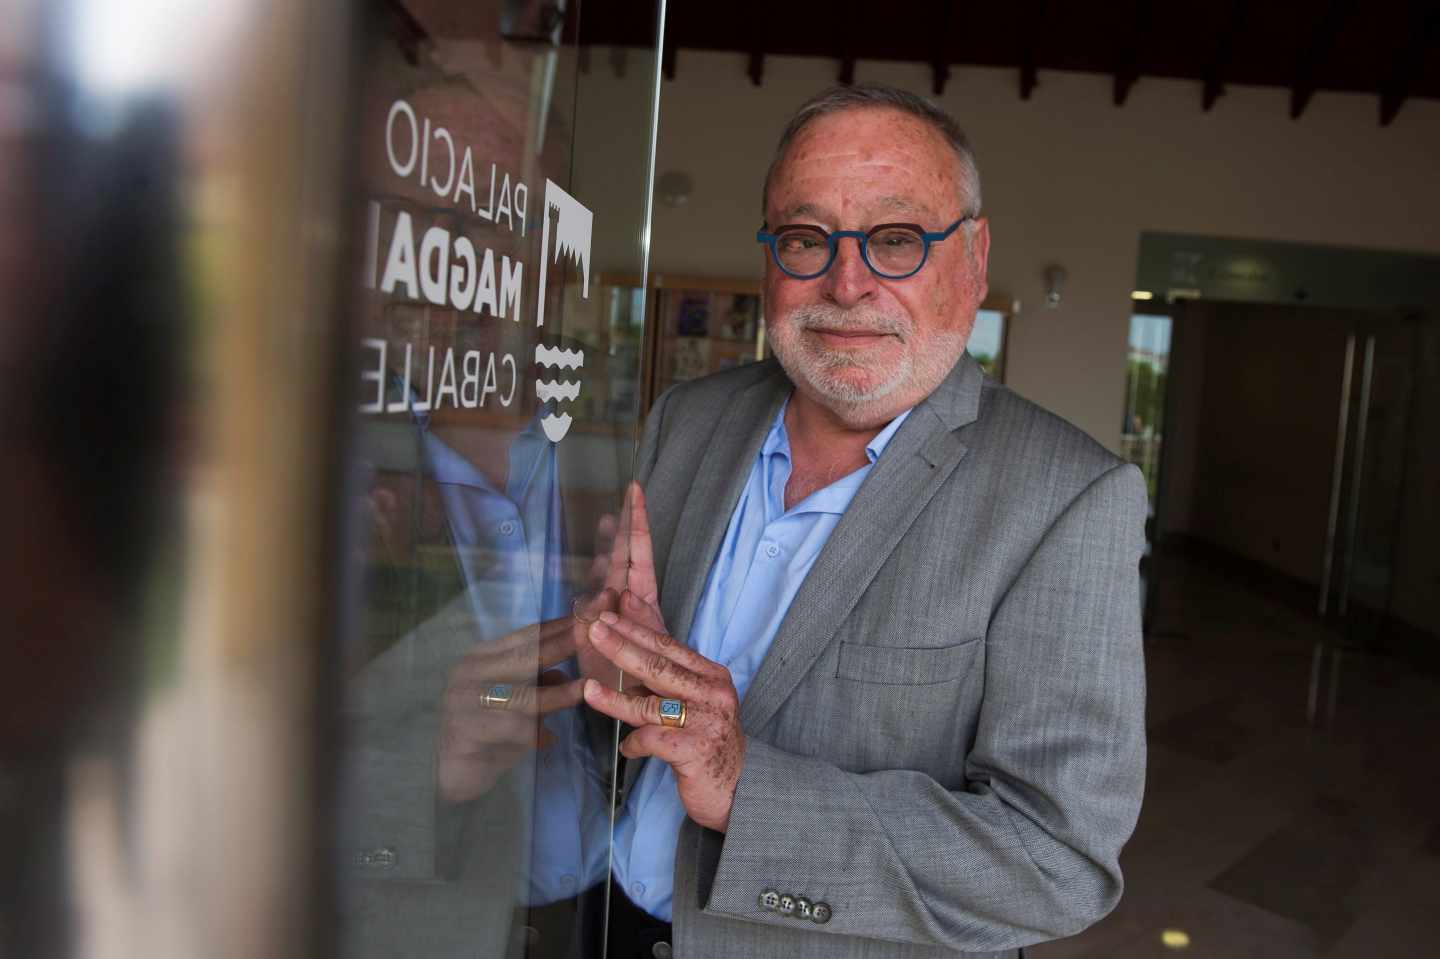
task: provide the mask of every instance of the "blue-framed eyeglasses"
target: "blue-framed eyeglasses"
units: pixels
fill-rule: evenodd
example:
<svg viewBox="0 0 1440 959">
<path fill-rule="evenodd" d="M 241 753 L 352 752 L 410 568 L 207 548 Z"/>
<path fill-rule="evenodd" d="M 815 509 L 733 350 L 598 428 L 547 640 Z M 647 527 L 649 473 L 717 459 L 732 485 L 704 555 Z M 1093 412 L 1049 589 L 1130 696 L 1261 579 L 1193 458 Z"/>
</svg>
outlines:
<svg viewBox="0 0 1440 959">
<path fill-rule="evenodd" d="M 776 265 L 786 274 L 797 279 L 813 279 L 825 273 L 836 259 L 839 238 L 854 237 L 858 241 L 862 258 L 872 272 L 886 279 L 904 279 L 917 273 L 926 262 L 931 244 L 948 239 L 963 223 L 975 219 L 974 215 L 964 215 L 942 232 L 927 232 L 920 225 L 905 223 L 880 224 L 867 231 L 827 231 L 818 226 L 806 224 L 783 225 L 770 232 L 761 227 L 756 236 L 757 241 L 767 244 Z"/>
</svg>

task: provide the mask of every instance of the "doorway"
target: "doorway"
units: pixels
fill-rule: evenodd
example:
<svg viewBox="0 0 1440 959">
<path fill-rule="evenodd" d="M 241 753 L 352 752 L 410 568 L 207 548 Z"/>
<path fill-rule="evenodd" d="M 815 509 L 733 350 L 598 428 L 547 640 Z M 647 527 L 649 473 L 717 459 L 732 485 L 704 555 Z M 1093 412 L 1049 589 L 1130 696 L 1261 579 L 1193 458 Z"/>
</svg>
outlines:
<svg viewBox="0 0 1440 959">
<path fill-rule="evenodd" d="M 1374 651 L 1418 643 L 1440 631 L 1440 619 L 1430 594 L 1422 538 L 1434 520 L 1421 489 L 1435 489 L 1437 476 L 1420 439 L 1433 424 L 1433 373 L 1426 368 L 1435 347 L 1434 325 L 1423 311 L 1351 309 L 1182 299 L 1172 306 L 1173 339 L 1164 378 L 1165 440 L 1161 456 L 1156 438 L 1136 447 L 1153 466 L 1154 542 L 1159 551 L 1182 551 L 1221 566 L 1321 617 L 1345 645 Z"/>
<path fill-rule="evenodd" d="M 1409 890 L 1432 889 L 1440 871 L 1440 822 L 1433 813 L 1435 770 L 1427 755 L 1440 730 L 1440 564 L 1434 556 L 1440 521 L 1433 491 L 1440 487 L 1440 344 L 1435 311 L 1364 299 L 1359 292 L 1417 288 L 1344 278 L 1338 251 L 1316 256 L 1317 274 L 1305 274 L 1301 255 L 1288 248 L 1243 255 L 1233 245 L 1174 239 L 1161 256 L 1145 246 L 1131 317 L 1122 455 L 1144 471 L 1152 499 L 1145 570 L 1148 764 L 1145 806 L 1135 835 L 1121 857 L 1128 893 L 1113 915 L 1075 938 L 1031 950 L 1038 956 L 1141 956 L 1191 943 L 1212 955 L 1372 956 L 1380 942 L 1395 955 L 1422 954 L 1440 933 L 1440 920 Z"/>
</svg>

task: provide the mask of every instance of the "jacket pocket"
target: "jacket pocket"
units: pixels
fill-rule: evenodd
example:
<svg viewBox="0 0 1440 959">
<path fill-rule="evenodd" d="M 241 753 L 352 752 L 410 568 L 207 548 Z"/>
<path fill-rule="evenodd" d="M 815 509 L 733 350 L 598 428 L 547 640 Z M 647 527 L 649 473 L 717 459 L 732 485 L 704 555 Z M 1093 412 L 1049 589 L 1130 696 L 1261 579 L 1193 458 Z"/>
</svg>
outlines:
<svg viewBox="0 0 1440 959">
<path fill-rule="evenodd" d="M 836 674 L 839 679 L 886 685 L 927 685 L 948 682 L 960 677 L 970 668 L 980 647 L 980 636 L 957 644 L 941 647 L 889 647 L 844 643 L 840 645 Z"/>
</svg>

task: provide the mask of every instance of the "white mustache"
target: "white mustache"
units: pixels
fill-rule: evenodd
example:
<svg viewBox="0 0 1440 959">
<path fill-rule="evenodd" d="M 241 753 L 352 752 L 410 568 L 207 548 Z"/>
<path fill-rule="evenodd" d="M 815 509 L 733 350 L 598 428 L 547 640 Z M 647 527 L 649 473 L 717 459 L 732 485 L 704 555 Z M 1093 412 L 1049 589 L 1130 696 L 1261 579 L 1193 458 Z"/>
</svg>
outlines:
<svg viewBox="0 0 1440 959">
<path fill-rule="evenodd" d="M 821 330 L 825 332 L 894 335 L 907 339 L 911 331 L 911 325 L 902 318 L 869 309 L 847 310 L 832 306 L 814 305 L 796 309 L 791 315 L 792 322 L 801 330 Z"/>
</svg>

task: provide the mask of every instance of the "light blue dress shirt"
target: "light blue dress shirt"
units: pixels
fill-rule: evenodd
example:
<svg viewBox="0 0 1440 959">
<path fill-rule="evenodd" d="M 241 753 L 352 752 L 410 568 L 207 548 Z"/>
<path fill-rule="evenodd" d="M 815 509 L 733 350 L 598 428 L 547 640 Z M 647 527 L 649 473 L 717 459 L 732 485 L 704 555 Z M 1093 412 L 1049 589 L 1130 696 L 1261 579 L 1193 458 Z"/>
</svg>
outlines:
<svg viewBox="0 0 1440 959">
<path fill-rule="evenodd" d="M 555 447 L 533 421 L 511 441 L 505 490 L 498 489 L 473 465 L 428 430 L 428 419 L 418 417 L 427 470 L 439 493 L 474 619 L 477 642 L 493 641 L 513 631 L 569 614 L 572 591 L 563 576 L 564 543 L 561 492 L 557 476 Z M 530 835 L 529 861 L 519 867 L 517 899 L 534 905 L 573 897 L 603 874 L 608 854 L 609 817 L 602 780 L 577 710 L 569 709 L 548 715 L 543 721 L 556 740 L 551 747 L 522 761 L 506 776 L 524 820 L 515 826 Z"/>
<path fill-rule="evenodd" d="M 571 595 L 563 574 L 563 520 L 554 448 L 534 422 L 514 437 L 509 448 L 509 467 L 504 490 L 496 489 L 476 467 L 438 439 L 421 420 L 422 436 L 426 465 L 442 501 L 451 538 L 483 639 L 496 639 L 515 629 L 569 613 Z"/>
<path fill-rule="evenodd" d="M 786 512 L 783 494 L 793 466 L 782 407 L 752 468 L 711 568 L 688 641 L 699 653 L 728 667 L 742 701 L 795 596 L 824 545 L 869 472 L 910 411 L 900 414 L 866 445 L 868 464 L 814 493 Z M 674 863 L 679 830 L 686 816 L 671 768 L 662 762 L 647 761 L 615 826 L 612 872 L 629 899 L 666 922 L 671 919 Z"/>
</svg>

